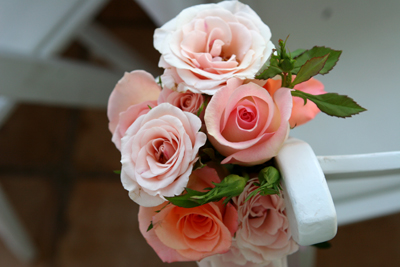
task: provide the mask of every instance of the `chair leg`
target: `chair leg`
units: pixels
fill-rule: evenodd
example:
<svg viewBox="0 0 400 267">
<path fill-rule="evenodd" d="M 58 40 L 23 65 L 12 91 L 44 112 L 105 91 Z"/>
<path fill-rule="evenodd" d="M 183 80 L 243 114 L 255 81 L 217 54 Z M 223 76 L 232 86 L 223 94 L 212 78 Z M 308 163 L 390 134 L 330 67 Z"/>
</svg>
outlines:
<svg viewBox="0 0 400 267">
<path fill-rule="evenodd" d="M 26 262 L 30 262 L 34 259 L 36 255 L 36 251 L 28 235 L 14 212 L 3 191 L 0 185 L 0 234 L 1 238 L 5 244 L 14 254 L 18 258 L 22 261 Z"/>
<path fill-rule="evenodd" d="M 9 98 L 2 96 L 0 96 L 0 127 L 4 124 L 13 111 L 15 107 L 16 104 L 15 101 Z"/>
</svg>

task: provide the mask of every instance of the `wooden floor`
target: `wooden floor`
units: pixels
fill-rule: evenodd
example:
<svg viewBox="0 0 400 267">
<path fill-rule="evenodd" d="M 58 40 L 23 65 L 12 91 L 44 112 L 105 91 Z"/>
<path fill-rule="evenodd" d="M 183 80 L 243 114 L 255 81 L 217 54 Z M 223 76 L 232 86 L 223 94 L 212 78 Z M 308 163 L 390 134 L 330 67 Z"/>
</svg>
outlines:
<svg viewBox="0 0 400 267">
<path fill-rule="evenodd" d="M 139 232 L 137 218 L 138 206 L 129 199 L 127 192 L 123 189 L 118 176 L 112 171 L 120 169 L 119 153 L 110 140 L 112 135 L 108 133 L 106 111 L 102 109 L 82 109 L 26 103 L 21 103 L 9 119 L 0 129 L 0 182 L 32 238 L 39 252 L 38 258 L 34 263 L 26 264 L 19 262 L 0 241 L 0 267 L 28 266 L 37 267 L 52 266 L 56 267 L 83 266 L 87 267 L 112 266 L 197 266 L 193 263 L 163 264 L 145 241 Z M 385 267 L 400 266 L 400 213 L 339 228 L 337 237 L 332 240 L 332 249 L 318 251 L 317 260 L 317 267 Z M 129 45 L 143 52 L 156 64 L 159 56 L 152 47 L 152 38 L 154 26 L 144 13 L 131 0 L 114 0 L 102 11 L 97 20 Z M 92 55 L 78 43 L 74 42 L 65 52 L 64 56 L 82 60 L 99 61 Z M 143 41 L 137 42 L 137 35 Z"/>
</svg>

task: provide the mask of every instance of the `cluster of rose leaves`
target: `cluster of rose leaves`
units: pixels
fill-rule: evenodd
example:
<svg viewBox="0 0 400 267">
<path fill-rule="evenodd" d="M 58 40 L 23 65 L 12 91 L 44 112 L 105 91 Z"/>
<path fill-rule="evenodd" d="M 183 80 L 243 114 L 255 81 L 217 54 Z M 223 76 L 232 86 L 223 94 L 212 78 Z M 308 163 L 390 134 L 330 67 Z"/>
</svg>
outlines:
<svg viewBox="0 0 400 267">
<path fill-rule="evenodd" d="M 158 83 L 152 75 L 140 70 L 125 74 L 111 94 L 108 107 L 109 128 L 113 135 L 112 140 L 121 152 L 121 180 L 131 199 L 140 205 L 139 219 L 141 232 L 164 262 L 203 260 L 199 264 L 217 266 L 283 266 L 285 256 L 297 250 L 297 245 L 292 239 L 286 215 L 284 202 L 280 194 L 279 173 L 269 162 L 278 152 L 289 133 L 290 128 L 304 124 L 315 117 L 320 110 L 332 116 L 347 117 L 365 110 L 348 97 L 325 92 L 323 84 L 312 77 L 318 74 L 327 74 L 333 67 L 342 52 L 323 47 L 287 52 L 286 41 L 280 40 L 278 50 L 272 43 L 270 30 L 252 9 L 237 1 L 226 1 L 221 3 L 196 6 L 186 9 L 155 32 L 153 45 L 161 54 L 160 64 L 165 70 Z"/>
</svg>

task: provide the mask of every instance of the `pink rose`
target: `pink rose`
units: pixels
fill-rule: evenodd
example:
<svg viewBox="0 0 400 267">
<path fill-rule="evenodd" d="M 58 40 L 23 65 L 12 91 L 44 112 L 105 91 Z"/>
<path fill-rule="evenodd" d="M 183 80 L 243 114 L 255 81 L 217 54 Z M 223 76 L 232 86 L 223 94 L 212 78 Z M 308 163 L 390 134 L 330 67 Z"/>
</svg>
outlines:
<svg viewBox="0 0 400 267">
<path fill-rule="evenodd" d="M 256 263 L 261 263 L 273 261 L 284 257 L 297 251 L 298 246 L 291 237 L 288 219 L 285 212 L 285 203 L 283 199 L 277 195 L 272 195 L 262 196 L 257 194 L 246 201 L 245 200 L 249 194 L 259 187 L 253 184 L 258 181 L 257 177 L 249 180 L 242 194 L 233 199 L 237 206 L 239 219 L 241 223 L 236 234 L 236 238 L 237 246 L 245 258 L 250 261 Z"/>
<path fill-rule="evenodd" d="M 112 140 L 116 146 L 120 151 L 121 148 L 121 140 L 124 135 L 126 131 L 139 116 L 146 114 L 150 111 L 150 108 L 154 108 L 157 104 L 157 101 L 146 101 L 139 104 L 134 105 L 130 106 L 127 110 L 120 113 L 118 123 L 114 131 L 112 138 Z"/>
<path fill-rule="evenodd" d="M 169 103 L 181 109 L 181 110 L 196 114 L 203 103 L 204 99 L 203 95 L 194 93 L 190 91 L 184 92 L 178 92 L 170 89 L 166 87 L 164 87 L 158 99 L 158 103 Z"/>
<path fill-rule="evenodd" d="M 198 263 L 198 267 L 287 267 L 287 261 L 286 257 L 272 261 L 268 262 L 258 263 L 254 263 L 245 259 L 240 250 L 237 246 L 236 240 L 233 240 L 230 250 L 226 253 L 212 256 L 205 258 Z"/>
<path fill-rule="evenodd" d="M 237 79 L 230 79 L 226 86 L 220 89 L 212 98 L 207 107 L 205 115 L 205 123 L 207 128 L 209 139 L 214 146 L 220 153 L 226 157 L 221 164 L 232 163 L 244 165 L 253 165 L 260 164 L 270 159 L 276 155 L 287 137 L 289 130 L 288 120 L 291 113 L 292 103 L 290 90 L 285 88 L 279 89 L 272 98 L 268 92 L 257 84 L 251 83 L 241 85 L 241 81 Z"/>
<path fill-rule="evenodd" d="M 165 201 L 164 196 L 172 196 L 181 194 L 186 186 L 194 164 L 197 159 L 198 149 L 206 143 L 206 135 L 199 131 L 201 124 L 201 120 L 193 114 L 181 110 L 167 103 L 163 103 L 153 108 L 146 114 L 141 116 L 129 127 L 121 141 L 122 168 L 121 173 L 121 178 L 124 188 L 129 191 L 129 197 L 140 205 L 149 207 L 158 205 Z"/>
<path fill-rule="evenodd" d="M 237 218 L 237 210 L 230 204 L 224 205 L 222 201 L 217 203 L 213 202 L 194 208 L 181 208 L 170 204 L 163 208 L 167 202 L 153 208 L 140 207 L 139 216 L 139 225 L 140 231 L 159 256 L 164 262 L 187 261 L 201 260 L 205 257 L 219 253 L 224 253 L 228 251 L 231 245 L 232 237 L 237 228 L 238 223 Z M 198 190 L 202 190 L 203 186 L 210 187 L 212 181 L 216 182 L 220 181 L 216 171 L 208 167 L 204 167 L 193 172 L 189 180 L 193 181 L 194 189 Z M 146 231 L 151 221 L 154 227 L 151 231 Z M 155 212 L 161 209 L 160 213 Z"/>
<path fill-rule="evenodd" d="M 307 101 L 306 105 L 304 105 L 304 100 L 298 97 L 293 97 L 293 105 L 292 112 L 291 116 L 289 120 L 290 126 L 293 128 L 300 125 L 304 124 L 309 121 L 313 119 L 320 111 L 316 104 L 311 101 Z M 299 84 L 294 87 L 294 89 L 302 91 L 306 93 L 314 95 L 325 94 L 324 85 L 319 81 L 314 78 L 312 78 L 305 82 Z M 266 85 L 265 83 L 264 88 L 268 90 L 272 96 L 281 86 L 281 80 L 268 79 Z"/>
<path fill-rule="evenodd" d="M 251 79 L 268 59 L 274 47 L 270 40 L 271 36 L 270 30 L 250 7 L 237 1 L 224 1 L 217 4 L 206 4 L 194 6 L 183 10 L 179 15 L 155 31 L 154 38 L 154 46 L 162 55 L 159 66 L 172 70 L 162 75 L 163 82 L 173 80 L 177 83 L 176 75 L 185 85 L 178 87 L 178 91 L 190 91 L 212 95 L 221 87 L 225 85 L 227 80 L 233 77 L 244 79 Z"/>
<path fill-rule="evenodd" d="M 107 114 L 109 121 L 109 129 L 113 135 L 113 141 L 120 150 L 120 141 L 126 130 L 133 122 L 137 117 L 141 115 L 146 111 L 146 107 L 149 109 L 143 102 L 148 101 L 154 101 L 146 103 L 152 107 L 153 107 L 158 99 L 161 89 L 159 85 L 155 81 L 152 75 L 142 70 L 138 70 L 130 73 L 125 73 L 122 79 L 117 84 L 109 97 Z M 128 111 L 123 118 L 123 122 L 120 126 L 120 117 L 121 113 L 126 112 L 132 105 L 141 105 L 132 110 Z"/>
</svg>

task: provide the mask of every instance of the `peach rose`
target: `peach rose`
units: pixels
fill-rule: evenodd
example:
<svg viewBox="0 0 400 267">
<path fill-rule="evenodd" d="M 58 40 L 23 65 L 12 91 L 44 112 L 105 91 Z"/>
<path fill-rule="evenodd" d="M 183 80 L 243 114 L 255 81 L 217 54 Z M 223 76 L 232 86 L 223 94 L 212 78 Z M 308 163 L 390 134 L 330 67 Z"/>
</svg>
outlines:
<svg viewBox="0 0 400 267">
<path fill-rule="evenodd" d="M 221 87 L 225 85 L 227 80 L 233 77 L 244 79 L 251 79 L 268 59 L 274 46 L 270 40 L 271 36 L 270 30 L 250 7 L 237 1 L 224 1 L 217 4 L 206 4 L 194 6 L 185 9 L 176 17 L 155 31 L 154 38 L 154 46 L 162 55 L 158 66 L 172 70 L 163 75 L 163 82 L 178 75 L 185 85 L 178 87 L 178 91 L 190 91 L 212 95 Z"/>
<path fill-rule="evenodd" d="M 276 155 L 287 137 L 289 130 L 288 118 L 290 117 L 292 105 L 290 89 L 283 88 L 278 90 L 273 99 L 265 89 L 254 83 L 242 84 L 240 80 L 236 79 L 230 79 L 226 86 L 220 89 L 212 98 L 207 107 L 205 114 L 205 123 L 207 128 L 209 139 L 214 146 L 220 153 L 226 157 L 221 164 L 232 163 L 246 165 L 253 165 L 260 164 L 270 159 Z"/>
<path fill-rule="evenodd" d="M 116 145 L 119 150 L 120 148 L 120 141 L 126 130 L 133 122 L 139 116 L 143 114 L 149 109 L 146 104 L 154 107 L 160 94 L 161 88 L 155 81 L 154 77 L 150 74 L 142 70 L 138 70 L 130 73 L 125 73 L 123 77 L 116 85 L 109 98 L 107 110 L 107 113 L 109 121 L 109 129 L 113 135 L 113 141 Z M 122 124 L 120 118 L 122 112 L 128 112 L 123 115 Z M 130 107 L 136 105 L 141 105 L 134 108 L 127 111 Z M 144 104 L 145 101 L 152 101 Z"/>
<path fill-rule="evenodd" d="M 241 253 L 240 249 L 237 246 L 236 240 L 232 240 L 232 244 L 230 250 L 226 253 L 212 256 L 205 258 L 198 263 L 198 267 L 287 267 L 287 261 L 286 257 L 272 261 L 268 262 L 260 263 L 254 263 L 245 259 Z"/>
<path fill-rule="evenodd" d="M 285 212 L 285 203 L 283 199 L 277 195 L 272 195 L 262 196 L 257 194 L 246 201 L 245 200 L 251 192 L 258 188 L 254 183 L 258 181 L 257 177 L 249 180 L 243 192 L 239 197 L 232 198 L 237 207 L 240 225 L 236 233 L 236 238 L 237 246 L 244 257 L 249 261 L 256 263 L 268 263 L 275 260 L 280 259 L 298 250 L 298 246 L 291 237 L 288 219 Z"/>
<path fill-rule="evenodd" d="M 205 257 L 219 253 L 224 253 L 228 251 L 231 245 L 232 237 L 237 228 L 237 210 L 230 204 L 225 205 L 221 202 L 216 203 L 214 202 L 193 208 L 183 208 L 172 205 L 168 205 L 164 208 L 167 202 L 162 204 L 157 207 L 147 208 L 141 206 L 139 212 L 139 227 L 141 232 L 149 244 L 164 262 L 185 261 L 191 261 L 200 260 Z M 204 167 L 193 172 L 190 181 L 194 180 L 192 189 L 203 190 L 203 186 L 210 187 L 212 181 L 216 182 L 220 181 L 216 171 L 208 167 Z M 152 221 L 154 228 L 149 231 L 146 230 Z"/>
<path fill-rule="evenodd" d="M 320 111 L 316 104 L 311 101 L 307 101 L 306 105 L 304 105 L 304 100 L 298 97 L 293 97 L 293 104 L 292 113 L 289 122 L 292 128 L 299 126 L 313 119 Z M 319 81 L 314 78 L 312 78 L 305 82 L 295 85 L 294 89 L 302 91 L 309 94 L 317 95 L 327 93 L 324 90 L 324 85 Z M 273 96 L 276 91 L 281 87 L 281 79 L 268 79 L 266 84 L 264 86 L 269 92 Z"/>
<path fill-rule="evenodd" d="M 181 110 L 196 114 L 203 103 L 204 99 L 203 95 L 194 93 L 190 91 L 184 92 L 178 92 L 170 89 L 166 87 L 164 87 L 158 99 L 158 103 L 169 103 L 181 109 Z"/>
<path fill-rule="evenodd" d="M 165 201 L 164 196 L 172 196 L 181 194 L 186 186 L 194 164 L 197 159 L 198 149 L 206 143 L 206 135 L 199 131 L 201 124 L 201 120 L 195 115 L 191 113 L 185 112 L 167 103 L 163 103 L 153 108 L 146 114 L 141 116 L 129 127 L 121 141 L 122 168 L 121 173 L 121 178 L 124 188 L 129 191 L 129 197 L 140 205 L 147 206 L 155 206 L 160 204 Z"/>
</svg>

